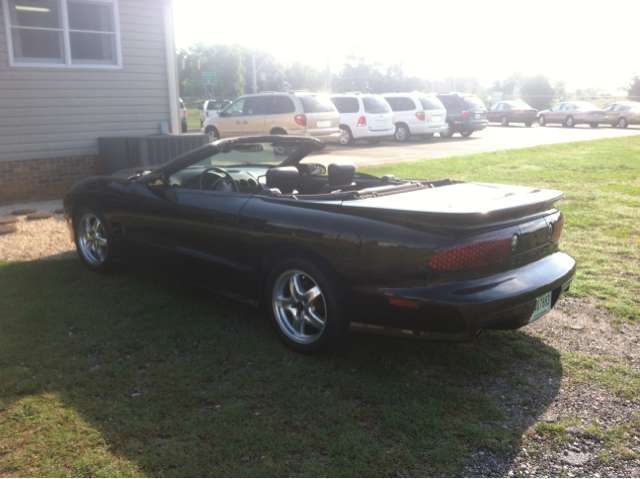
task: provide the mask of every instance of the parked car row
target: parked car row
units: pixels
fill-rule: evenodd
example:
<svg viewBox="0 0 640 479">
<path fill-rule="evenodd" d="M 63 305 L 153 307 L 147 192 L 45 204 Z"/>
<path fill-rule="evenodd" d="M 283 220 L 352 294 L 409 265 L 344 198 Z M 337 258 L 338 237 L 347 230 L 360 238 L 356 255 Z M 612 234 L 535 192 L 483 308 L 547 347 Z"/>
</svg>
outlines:
<svg viewBox="0 0 640 479">
<path fill-rule="evenodd" d="M 625 129 L 630 124 L 640 124 L 640 102 L 618 102 L 601 109 L 586 101 L 570 101 L 558 103 L 551 108 L 540 112 L 521 100 L 499 101 L 487 109 L 479 98 L 470 94 L 454 93 L 433 95 L 417 92 L 407 93 L 371 94 L 358 92 L 337 94 L 327 96 L 303 91 L 267 92 L 242 96 L 234 100 L 224 99 L 208 99 L 201 108 L 201 132 L 210 136 L 212 140 L 241 136 L 282 134 L 307 136 L 347 146 L 361 139 L 374 145 L 384 138 L 394 138 L 399 142 L 407 142 L 413 135 L 429 140 L 437 133 L 445 139 L 458 133 L 466 137 L 487 127 L 489 121 L 508 126 L 512 123 L 521 123 L 530 128 L 536 120 L 540 126 L 555 123 L 570 127 L 583 123 L 595 128 L 605 123 Z"/>
<path fill-rule="evenodd" d="M 325 96 L 307 92 L 267 92 L 239 97 L 213 114 L 209 114 L 209 104 L 213 104 L 212 111 L 218 104 L 212 100 L 203 106 L 202 123 L 202 133 L 210 136 L 212 141 L 223 138 L 264 134 L 290 134 L 315 137 L 327 141 L 335 141 L 343 145 L 350 145 L 361 138 L 373 144 L 384 138 L 393 137 L 400 142 L 404 142 L 414 135 L 430 140 L 436 132 L 447 139 L 457 132 L 466 137 L 487 127 L 486 108 L 480 99 L 472 95 L 458 94 L 429 95 L 417 92 L 379 95 L 356 92 Z"/>
<path fill-rule="evenodd" d="M 640 103 L 628 101 L 613 103 L 601 109 L 591 103 L 584 101 L 573 101 L 561 102 L 546 110 L 539 112 L 520 100 L 498 102 L 491 106 L 487 113 L 488 120 L 494 122 L 500 122 L 503 126 L 507 126 L 511 123 L 523 123 L 528 127 L 532 126 L 533 122 L 537 120 L 540 126 L 556 123 L 570 128 L 578 124 L 589 124 L 591 128 L 596 128 L 601 124 L 609 124 L 613 127 L 625 128 L 630 124 L 640 124 Z"/>
</svg>

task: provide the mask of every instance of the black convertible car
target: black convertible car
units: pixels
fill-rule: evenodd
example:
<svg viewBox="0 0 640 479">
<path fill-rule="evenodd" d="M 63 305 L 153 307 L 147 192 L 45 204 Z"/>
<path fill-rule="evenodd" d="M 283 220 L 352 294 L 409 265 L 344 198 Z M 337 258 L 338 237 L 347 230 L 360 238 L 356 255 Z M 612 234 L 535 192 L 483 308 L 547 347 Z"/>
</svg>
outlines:
<svg viewBox="0 0 640 479">
<path fill-rule="evenodd" d="M 309 353 L 328 349 L 345 338 L 348 328 L 423 339 L 462 341 L 475 339 L 485 329 L 515 329 L 547 314 L 575 277 L 576 261 L 558 248 L 565 218 L 553 205 L 562 197 L 562 191 L 448 180 L 407 180 L 388 175 L 380 177 L 355 172 L 354 164 L 319 164 L 313 154 L 324 146 L 316 139 L 286 136 L 267 136 L 220 140 L 189 152 L 152 171 L 128 170 L 106 177 L 89 178 L 73 186 L 64 199 L 65 214 L 82 261 L 90 270 L 105 271 L 119 261 L 157 266 L 203 286 L 261 306 L 267 312 L 280 338 L 293 349 Z"/>
</svg>

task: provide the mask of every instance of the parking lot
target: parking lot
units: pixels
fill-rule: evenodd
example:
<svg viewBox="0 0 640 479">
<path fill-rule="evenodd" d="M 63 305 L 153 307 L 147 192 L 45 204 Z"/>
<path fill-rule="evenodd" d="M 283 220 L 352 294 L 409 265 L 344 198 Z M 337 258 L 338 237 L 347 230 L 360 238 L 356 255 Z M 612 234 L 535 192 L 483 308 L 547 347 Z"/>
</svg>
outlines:
<svg viewBox="0 0 640 479">
<path fill-rule="evenodd" d="M 327 158 L 318 159 L 326 164 L 337 162 L 353 162 L 359 167 L 427 159 L 434 159 L 460 155 L 488 152 L 553 144 L 640 135 L 640 127 L 635 126 L 624 129 L 613 128 L 605 126 L 593 129 L 585 125 L 580 125 L 573 128 L 567 128 L 560 126 L 533 127 L 527 128 L 521 125 L 505 127 L 491 125 L 481 132 L 474 132 L 470 138 L 464 138 L 457 134 L 447 140 L 436 135 L 433 139 L 427 141 L 414 137 L 404 144 L 400 144 L 392 139 L 385 140 L 376 145 L 371 145 L 363 140 L 357 141 L 353 147 L 345 147 L 335 144 L 329 144 L 318 156 Z"/>
</svg>

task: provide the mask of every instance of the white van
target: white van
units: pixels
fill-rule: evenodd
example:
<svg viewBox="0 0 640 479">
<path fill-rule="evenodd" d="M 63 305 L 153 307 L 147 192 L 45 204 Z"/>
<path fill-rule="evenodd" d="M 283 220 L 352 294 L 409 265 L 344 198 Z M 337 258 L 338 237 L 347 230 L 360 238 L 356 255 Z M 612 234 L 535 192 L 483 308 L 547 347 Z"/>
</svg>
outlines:
<svg viewBox="0 0 640 479">
<path fill-rule="evenodd" d="M 358 139 L 366 139 L 369 143 L 376 144 L 384 137 L 390 137 L 394 134 L 393 113 L 390 106 L 381 95 L 354 93 L 346 93 L 332 96 L 330 98 L 340 114 L 340 125 L 341 135 L 338 142 L 342 145 L 350 145 Z"/>
<path fill-rule="evenodd" d="M 436 134 L 447 130 L 446 116 L 446 109 L 440 100 L 435 95 L 428 95 L 418 92 L 411 93 L 396 93 L 384 94 L 383 96 L 392 108 L 394 114 L 395 130 L 394 136 L 397 141 L 402 142 L 407 142 L 412 135 L 418 135 L 425 139 L 431 139 Z"/>
</svg>

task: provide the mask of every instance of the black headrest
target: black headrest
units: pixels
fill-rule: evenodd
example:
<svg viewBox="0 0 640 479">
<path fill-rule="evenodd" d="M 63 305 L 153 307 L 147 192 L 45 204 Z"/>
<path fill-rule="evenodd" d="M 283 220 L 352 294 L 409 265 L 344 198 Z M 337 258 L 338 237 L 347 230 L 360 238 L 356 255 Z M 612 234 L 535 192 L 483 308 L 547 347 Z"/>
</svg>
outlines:
<svg viewBox="0 0 640 479">
<path fill-rule="evenodd" d="M 329 164 L 328 169 L 329 184 L 332 186 L 345 185 L 349 185 L 353 182 L 355 173 L 355 164 Z"/>
<path fill-rule="evenodd" d="M 266 175 L 266 180 L 267 188 L 277 188 L 284 194 L 291 194 L 297 187 L 299 173 L 296 167 L 278 167 L 267 170 Z"/>
</svg>

